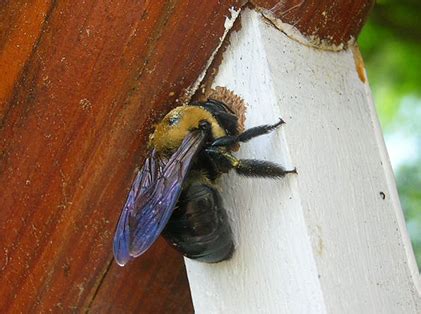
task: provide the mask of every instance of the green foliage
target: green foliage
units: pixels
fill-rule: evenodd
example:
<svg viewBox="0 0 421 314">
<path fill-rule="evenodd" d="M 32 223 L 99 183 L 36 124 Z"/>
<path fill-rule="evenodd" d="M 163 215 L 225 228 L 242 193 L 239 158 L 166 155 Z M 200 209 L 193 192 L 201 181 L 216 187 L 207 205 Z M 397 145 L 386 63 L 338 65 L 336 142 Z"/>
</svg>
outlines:
<svg viewBox="0 0 421 314">
<path fill-rule="evenodd" d="M 419 166 L 421 163 L 421 158 L 419 153 L 417 158 L 411 162 L 401 166 L 397 174 L 397 181 L 400 198 L 404 211 L 408 229 L 410 234 L 418 265 L 421 270 L 421 261 L 421 167 Z M 421 145 L 418 145 L 419 148 Z"/>
<path fill-rule="evenodd" d="M 421 122 L 421 29 L 421 19 L 419 15 L 421 11 L 421 0 L 379 0 L 376 5 L 365 28 L 359 38 L 360 47 L 365 61 L 369 79 L 379 115 L 386 137 L 397 133 L 413 140 L 416 154 L 409 158 L 395 169 L 399 194 L 419 267 L 421 270 Z"/>
<path fill-rule="evenodd" d="M 421 60 L 420 56 L 421 48 L 421 20 L 417 15 L 421 10 L 421 1 L 392 1 L 381 1 L 374 9 L 370 18 L 359 38 L 360 47 L 365 60 L 370 83 L 372 87 L 374 96 L 378 105 L 378 109 L 384 128 L 393 127 L 394 118 L 399 110 L 399 105 L 404 97 L 410 95 L 420 98 L 421 94 L 420 84 L 421 80 Z"/>
</svg>

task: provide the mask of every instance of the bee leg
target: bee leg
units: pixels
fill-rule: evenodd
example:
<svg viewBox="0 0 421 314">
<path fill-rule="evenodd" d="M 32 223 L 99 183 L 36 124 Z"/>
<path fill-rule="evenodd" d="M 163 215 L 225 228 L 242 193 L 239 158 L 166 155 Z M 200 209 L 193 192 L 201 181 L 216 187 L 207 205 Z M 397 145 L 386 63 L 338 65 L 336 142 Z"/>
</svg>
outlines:
<svg viewBox="0 0 421 314">
<path fill-rule="evenodd" d="M 278 178 L 282 177 L 290 173 L 297 173 L 296 169 L 287 170 L 282 166 L 272 162 L 252 159 L 238 159 L 234 156 L 228 152 L 219 150 L 211 147 L 206 150 L 209 156 L 220 172 L 224 172 L 225 173 L 232 169 L 233 169 L 239 174 L 245 176 L 255 177 Z"/>
<path fill-rule="evenodd" d="M 255 137 L 266 134 L 272 131 L 278 127 L 285 123 L 285 122 L 281 117 L 278 122 L 274 124 L 270 125 L 264 125 L 255 127 L 248 129 L 242 133 L 238 136 L 238 141 L 241 142 L 246 142 Z"/>
<path fill-rule="evenodd" d="M 290 170 L 286 170 L 283 166 L 272 162 L 252 159 L 240 159 L 235 167 L 236 172 L 241 175 L 255 177 L 275 178 L 279 178 L 284 176 L 290 173 L 297 173 L 296 168 Z"/>
<path fill-rule="evenodd" d="M 208 154 L 210 161 L 210 163 L 218 170 L 216 171 L 222 173 L 226 173 L 230 170 L 234 168 L 238 163 L 238 159 L 229 153 L 217 147 L 212 147 L 212 146 L 206 149 L 207 156 Z"/>
<path fill-rule="evenodd" d="M 239 142 L 246 142 L 255 137 L 266 134 L 272 131 L 286 122 L 280 118 L 279 122 L 272 125 L 264 125 L 255 127 L 248 129 L 239 135 L 237 136 L 224 136 L 217 139 L 212 143 L 212 146 L 230 146 L 235 144 Z"/>
</svg>

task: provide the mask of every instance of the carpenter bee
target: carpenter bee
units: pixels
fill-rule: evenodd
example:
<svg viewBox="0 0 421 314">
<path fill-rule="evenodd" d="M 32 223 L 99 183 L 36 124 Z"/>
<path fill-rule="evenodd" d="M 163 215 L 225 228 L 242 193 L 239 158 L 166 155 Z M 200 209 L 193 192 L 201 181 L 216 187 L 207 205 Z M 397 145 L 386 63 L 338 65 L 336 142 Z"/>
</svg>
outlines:
<svg viewBox="0 0 421 314">
<path fill-rule="evenodd" d="M 115 233 L 113 249 L 116 262 L 122 266 L 132 259 L 142 254 L 153 244 L 161 233 L 168 242 L 185 256 L 189 258 L 211 263 L 222 261 L 230 258 L 234 248 L 232 231 L 219 193 L 214 182 L 220 175 L 233 169 L 240 175 L 255 177 L 278 178 L 297 171 L 289 170 L 271 162 L 251 159 L 237 159 L 232 153 L 241 142 L 246 142 L 255 137 L 268 133 L 285 122 L 281 119 L 273 125 L 264 125 L 248 129 L 239 133 L 238 117 L 225 103 L 212 99 L 202 102 L 194 102 L 188 105 L 178 107 L 169 112 L 160 123 L 156 125 L 154 133 L 150 137 L 150 151 L 141 170 L 137 174 L 120 217 Z"/>
</svg>

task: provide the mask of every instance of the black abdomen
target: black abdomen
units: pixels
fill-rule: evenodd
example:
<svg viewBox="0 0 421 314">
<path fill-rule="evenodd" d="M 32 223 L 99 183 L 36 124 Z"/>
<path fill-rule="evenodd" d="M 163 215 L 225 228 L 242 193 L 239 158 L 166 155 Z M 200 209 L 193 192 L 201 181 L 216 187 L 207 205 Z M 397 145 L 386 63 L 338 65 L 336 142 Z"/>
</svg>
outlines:
<svg viewBox="0 0 421 314">
<path fill-rule="evenodd" d="M 163 232 L 163 236 L 167 239 L 167 241 L 184 255 L 189 258 L 211 263 L 219 262 L 230 258 L 234 247 L 232 233 L 229 223 L 227 213 L 223 207 L 221 198 L 217 190 L 212 186 L 208 184 L 200 182 L 195 182 L 184 189 L 178 201 L 177 206 Z"/>
</svg>

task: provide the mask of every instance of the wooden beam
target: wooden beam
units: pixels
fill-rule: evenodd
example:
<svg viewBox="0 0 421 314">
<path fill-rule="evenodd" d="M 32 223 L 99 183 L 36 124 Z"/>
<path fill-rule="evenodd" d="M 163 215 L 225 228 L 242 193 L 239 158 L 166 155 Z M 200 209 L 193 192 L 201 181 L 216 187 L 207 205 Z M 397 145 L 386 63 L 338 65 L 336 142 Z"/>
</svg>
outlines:
<svg viewBox="0 0 421 314">
<path fill-rule="evenodd" d="M 0 56 L 2 79 L 0 83 L 0 197 L 1 201 L 0 222 L 1 249 L 0 254 L 0 310 L 14 312 L 83 311 L 89 307 L 114 310 L 109 304 L 110 286 L 119 287 L 119 292 L 127 301 L 120 310 L 130 312 L 142 306 L 152 309 L 147 300 L 163 309 L 156 298 L 165 303 L 180 297 L 184 307 L 167 306 L 175 313 L 192 313 L 187 283 L 182 274 L 184 270 L 181 257 L 177 257 L 162 243 L 151 253 L 132 265 L 125 271 L 111 265 L 113 232 L 136 168 L 141 165 L 152 123 L 177 104 L 175 100 L 197 81 L 226 31 L 224 23 L 231 14 L 230 9 L 239 5 L 236 1 L 207 1 L 198 6 L 196 1 L 63 1 L 33 1 L 8 2 L 1 10 Z M 156 282 L 169 284 L 160 294 L 139 298 L 147 293 L 133 290 L 140 287 L 147 289 L 156 286 Z M 147 266 L 155 263 L 163 268 Z"/>
<path fill-rule="evenodd" d="M 189 288 L 186 284 L 187 280 L 182 258 L 178 252 L 174 250 L 168 249 L 168 245 L 163 239 L 159 239 L 157 243 L 141 258 L 137 259 L 126 267 L 122 268 L 115 263 L 111 263 L 108 273 L 104 278 L 99 287 L 96 294 L 88 308 L 88 312 L 95 313 L 193 313 L 193 310 Z"/>
<path fill-rule="evenodd" d="M 391 169 L 361 59 L 356 48 L 336 52 L 308 46 L 288 36 L 260 13 L 248 9 L 241 12 L 241 30 L 232 33 L 213 84 L 228 87 L 248 102 L 246 127 L 276 122 L 279 116 L 287 122 L 280 129 L 269 135 L 255 139 L 241 146 L 239 156 L 243 158 L 256 158 L 275 161 L 288 167 L 297 167 L 298 173 L 277 181 L 243 178 L 233 174 L 222 180 L 222 193 L 226 207 L 229 211 L 236 239 L 236 250 L 231 260 L 212 265 L 186 260 L 195 313 L 419 313 L 421 309 L 421 282 L 408 236 Z"/>
</svg>

